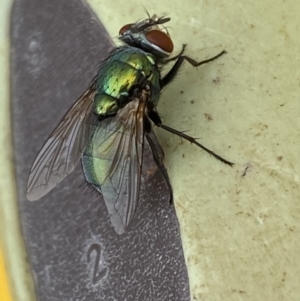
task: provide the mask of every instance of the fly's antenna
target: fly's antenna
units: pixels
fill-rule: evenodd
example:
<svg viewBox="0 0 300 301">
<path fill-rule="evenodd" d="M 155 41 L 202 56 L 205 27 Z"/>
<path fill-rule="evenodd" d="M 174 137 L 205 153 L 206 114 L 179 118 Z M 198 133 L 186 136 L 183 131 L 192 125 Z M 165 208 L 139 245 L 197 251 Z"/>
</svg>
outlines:
<svg viewBox="0 0 300 301">
<path fill-rule="evenodd" d="M 161 16 L 163 17 L 159 17 L 156 22 L 158 22 L 156 23 L 160 25 L 168 22 L 172 19 L 171 18 L 166 16 Z"/>
<path fill-rule="evenodd" d="M 144 5 L 143 7 L 148 17 L 148 19 L 151 19 L 150 15 L 148 11 Z"/>
</svg>

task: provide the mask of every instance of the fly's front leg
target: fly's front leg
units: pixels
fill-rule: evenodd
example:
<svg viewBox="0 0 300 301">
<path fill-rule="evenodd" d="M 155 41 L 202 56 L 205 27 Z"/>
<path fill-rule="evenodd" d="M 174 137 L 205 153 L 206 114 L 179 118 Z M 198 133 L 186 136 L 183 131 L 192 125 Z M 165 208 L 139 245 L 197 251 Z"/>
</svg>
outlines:
<svg viewBox="0 0 300 301">
<path fill-rule="evenodd" d="M 177 59 L 177 60 L 171 69 L 165 76 L 165 77 L 160 80 L 160 88 L 162 89 L 167 85 L 174 79 L 178 72 L 183 62 L 186 61 L 190 64 L 195 67 L 198 67 L 202 65 L 210 62 L 218 58 L 227 52 L 224 49 L 222 52 L 215 56 L 209 59 L 199 62 L 189 57 L 184 55 L 180 55 Z"/>
<path fill-rule="evenodd" d="M 187 45 L 185 43 L 184 45 L 183 43 L 182 48 L 179 54 L 174 57 L 164 60 L 163 64 L 165 64 L 163 65 L 167 64 L 172 61 L 176 60 L 180 57 L 182 56 L 185 51 Z"/>
<path fill-rule="evenodd" d="M 163 129 L 180 137 L 192 143 L 201 148 L 214 157 L 224 163 L 232 167 L 235 164 L 225 159 L 212 151 L 201 144 L 194 138 L 190 136 L 185 134 L 185 133 L 172 128 L 163 124 L 162 123 L 161 119 L 157 112 L 153 110 L 153 111 L 148 112 L 148 115 L 155 125 Z"/>
</svg>

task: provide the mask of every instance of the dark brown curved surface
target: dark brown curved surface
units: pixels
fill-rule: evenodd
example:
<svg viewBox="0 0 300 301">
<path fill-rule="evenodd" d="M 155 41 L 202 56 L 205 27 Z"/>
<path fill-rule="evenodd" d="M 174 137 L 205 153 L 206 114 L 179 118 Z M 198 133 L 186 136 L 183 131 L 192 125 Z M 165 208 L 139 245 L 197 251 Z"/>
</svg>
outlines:
<svg viewBox="0 0 300 301">
<path fill-rule="evenodd" d="M 120 236 L 113 231 L 103 200 L 99 195 L 85 185 L 80 166 L 51 192 L 39 201 L 33 202 L 26 201 L 26 187 L 29 170 L 34 159 L 48 136 L 71 105 L 86 88 L 97 71 L 97 64 L 108 55 L 113 46 L 104 28 L 84 3 L 76 0 L 70 1 L 54 0 L 50 1 L 15 1 L 12 18 L 12 109 L 14 145 L 20 212 L 23 233 L 35 281 L 38 299 L 42 301 L 55 300 L 139 300 L 179 301 L 190 300 L 188 280 L 182 249 L 178 223 L 174 208 L 170 207 L 168 201 L 168 192 L 160 175 L 156 174 L 143 188 L 141 202 L 133 222 L 126 233 Z"/>
</svg>

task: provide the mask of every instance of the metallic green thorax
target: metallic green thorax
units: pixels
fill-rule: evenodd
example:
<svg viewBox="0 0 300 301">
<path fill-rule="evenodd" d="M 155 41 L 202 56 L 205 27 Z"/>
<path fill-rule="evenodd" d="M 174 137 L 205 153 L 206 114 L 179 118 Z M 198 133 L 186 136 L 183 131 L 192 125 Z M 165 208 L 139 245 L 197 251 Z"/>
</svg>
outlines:
<svg viewBox="0 0 300 301">
<path fill-rule="evenodd" d="M 94 120 L 95 123 L 90 127 L 90 138 L 88 142 L 82 158 L 82 164 L 86 180 L 98 191 L 105 194 L 106 202 L 111 219 L 117 218 L 117 214 L 113 214 L 118 206 L 113 200 L 118 198 L 115 194 L 123 192 L 117 192 L 111 188 L 113 184 L 106 184 L 106 178 L 110 172 L 111 166 L 115 166 L 115 153 L 120 135 L 125 128 L 121 128 L 121 124 L 117 124 L 111 116 L 116 114 L 120 108 L 130 102 L 130 89 L 138 86 L 146 80 L 151 83 L 151 95 L 149 101 L 156 107 L 159 98 L 160 88 L 160 73 L 154 56 L 138 48 L 132 47 L 124 46 L 114 50 L 108 59 L 104 61 L 96 78 L 95 88 L 97 92 L 94 99 L 94 112 L 99 116 L 105 117 L 104 120 Z M 126 161 L 123 157 L 124 163 L 120 164 L 119 169 L 115 172 L 120 173 L 120 180 L 124 168 L 127 168 Z M 127 149 L 124 149 L 120 154 L 127 153 Z M 127 139 L 128 135 L 124 135 L 123 140 Z M 133 200 L 128 196 L 128 202 Z M 115 221 L 115 225 L 119 223 Z M 130 147 L 134 148 L 131 144 Z"/>
<path fill-rule="evenodd" d="M 121 101 L 126 101 L 128 98 L 128 94 L 133 85 L 139 84 L 140 80 L 147 79 L 152 84 L 150 101 L 155 105 L 157 104 L 160 90 L 159 81 L 159 71 L 156 64 L 155 58 L 153 55 L 142 50 L 134 47 L 123 46 L 114 50 L 109 58 L 104 61 L 97 76 L 96 83 L 96 88 L 97 94 L 95 95 L 94 102 L 95 112 L 97 115 L 104 116 L 115 114 L 121 105 L 126 105 Z"/>
</svg>

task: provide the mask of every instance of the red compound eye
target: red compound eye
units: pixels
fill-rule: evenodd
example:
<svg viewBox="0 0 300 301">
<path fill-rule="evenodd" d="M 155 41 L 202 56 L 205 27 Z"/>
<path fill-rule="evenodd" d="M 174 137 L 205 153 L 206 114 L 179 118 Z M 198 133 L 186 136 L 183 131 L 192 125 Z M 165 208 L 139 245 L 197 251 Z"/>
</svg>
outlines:
<svg viewBox="0 0 300 301">
<path fill-rule="evenodd" d="M 145 34 L 147 40 L 151 43 L 157 46 L 163 50 L 169 53 L 171 53 L 173 50 L 173 43 L 170 37 L 165 33 L 159 30 L 152 30 L 148 32 Z"/>
<path fill-rule="evenodd" d="M 122 27 L 119 31 L 119 35 L 123 35 L 124 33 L 130 29 L 133 24 L 131 23 L 132 24 L 127 24 Z"/>
</svg>

